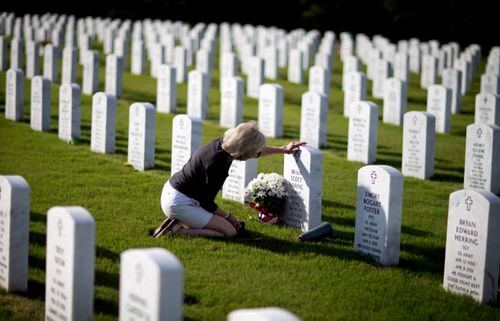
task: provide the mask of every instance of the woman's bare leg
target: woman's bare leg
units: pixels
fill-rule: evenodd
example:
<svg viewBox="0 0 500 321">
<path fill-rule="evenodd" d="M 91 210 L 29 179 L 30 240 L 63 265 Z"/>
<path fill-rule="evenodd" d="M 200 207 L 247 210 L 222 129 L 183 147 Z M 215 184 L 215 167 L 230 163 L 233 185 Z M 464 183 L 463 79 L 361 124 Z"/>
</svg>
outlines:
<svg viewBox="0 0 500 321">
<path fill-rule="evenodd" d="M 233 225 L 223 218 L 214 214 L 209 221 L 204 227 L 199 229 L 191 228 L 182 228 L 177 231 L 176 230 L 176 234 L 181 234 L 194 236 L 211 237 L 234 237 L 237 233 Z M 182 227 L 187 227 L 184 223 Z"/>
</svg>

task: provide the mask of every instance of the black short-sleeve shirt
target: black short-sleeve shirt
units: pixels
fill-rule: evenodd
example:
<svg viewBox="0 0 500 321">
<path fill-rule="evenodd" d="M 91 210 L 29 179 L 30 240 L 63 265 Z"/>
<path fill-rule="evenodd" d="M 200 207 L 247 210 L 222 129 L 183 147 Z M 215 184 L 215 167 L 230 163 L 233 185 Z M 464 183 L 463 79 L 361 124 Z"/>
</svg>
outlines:
<svg viewBox="0 0 500 321">
<path fill-rule="evenodd" d="M 231 156 L 222 147 L 222 138 L 217 138 L 211 142 L 200 147 L 192 156 L 179 172 L 175 173 L 169 180 L 172 187 L 182 193 L 198 201 L 203 208 L 210 212 L 214 212 L 218 206 L 214 201 L 218 192 L 222 187 L 227 176 L 232 162 Z"/>
</svg>

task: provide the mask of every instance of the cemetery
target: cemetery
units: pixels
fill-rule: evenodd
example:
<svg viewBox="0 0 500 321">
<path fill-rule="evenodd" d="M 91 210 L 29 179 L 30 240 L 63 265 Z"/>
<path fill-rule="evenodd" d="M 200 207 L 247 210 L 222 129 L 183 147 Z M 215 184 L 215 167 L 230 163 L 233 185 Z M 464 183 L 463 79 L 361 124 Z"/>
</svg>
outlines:
<svg viewBox="0 0 500 321">
<path fill-rule="evenodd" d="M 380 320 L 495 320 L 500 318 L 499 278 L 500 255 L 500 46 L 484 48 L 476 43 L 441 42 L 431 39 L 389 39 L 381 35 L 297 28 L 289 30 L 255 24 L 198 22 L 194 24 L 164 19 L 121 19 L 63 14 L 17 14 L 0 11 L 0 320 L 145 320 L 194 321 L 217 320 L 239 321 Z M 197 150 L 243 122 L 254 122 L 271 147 L 304 140 L 308 143 L 293 153 L 231 161 L 224 185 L 215 199 L 218 206 L 245 223 L 245 230 L 232 238 L 206 238 L 172 234 L 154 238 L 151 233 L 165 218 L 160 200 L 164 183 L 183 168 Z M 280 224 L 266 224 L 244 190 L 261 173 L 277 173 L 285 182 L 287 197 Z M 303 235 L 329 227 L 327 237 L 310 240 Z"/>
</svg>

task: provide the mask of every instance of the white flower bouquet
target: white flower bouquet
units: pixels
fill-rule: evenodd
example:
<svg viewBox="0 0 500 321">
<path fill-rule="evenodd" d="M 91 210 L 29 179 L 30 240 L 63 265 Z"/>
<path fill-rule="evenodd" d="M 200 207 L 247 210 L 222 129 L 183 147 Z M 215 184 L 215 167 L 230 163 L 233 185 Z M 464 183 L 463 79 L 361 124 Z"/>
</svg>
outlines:
<svg viewBox="0 0 500 321">
<path fill-rule="evenodd" d="M 247 186 L 245 192 L 245 196 L 250 199 L 249 206 L 259 211 L 259 221 L 269 224 L 279 224 L 282 218 L 285 204 L 288 198 L 288 194 L 286 184 L 286 180 L 280 175 L 276 173 L 259 173 L 257 177 L 252 180 Z"/>
</svg>

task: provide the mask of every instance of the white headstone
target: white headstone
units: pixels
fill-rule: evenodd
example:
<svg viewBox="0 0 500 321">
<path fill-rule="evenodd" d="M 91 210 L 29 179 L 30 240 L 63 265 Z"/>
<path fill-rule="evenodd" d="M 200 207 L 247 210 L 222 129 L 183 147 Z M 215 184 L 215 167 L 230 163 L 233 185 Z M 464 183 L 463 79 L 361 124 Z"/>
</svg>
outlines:
<svg viewBox="0 0 500 321">
<path fill-rule="evenodd" d="M 403 190 L 403 177 L 401 173 L 392 167 L 384 165 L 369 165 L 361 168 L 358 172 L 356 212 L 355 235 L 355 251 L 373 257 L 377 262 L 383 266 L 397 265 L 399 262 L 402 206 Z"/>
<path fill-rule="evenodd" d="M 276 138 L 283 136 L 283 111 L 284 95 L 283 86 L 276 84 L 265 84 L 260 87 L 258 96 L 259 98 L 258 123 L 259 130 L 266 136 Z"/>
<path fill-rule="evenodd" d="M 59 48 L 54 46 L 51 44 L 47 44 L 44 48 L 44 76 L 48 78 L 52 83 L 58 82 L 58 66 Z"/>
<path fill-rule="evenodd" d="M 115 153 L 116 121 L 116 99 L 114 96 L 101 92 L 99 92 L 93 95 L 92 104 L 92 115 L 91 138 L 91 150 L 100 153 Z"/>
<path fill-rule="evenodd" d="M 30 79 L 34 77 L 35 76 L 40 74 L 40 58 L 39 45 L 35 42 L 30 41 L 27 46 L 26 57 L 27 64 L 26 65 L 26 78 Z"/>
<path fill-rule="evenodd" d="M 464 176 L 464 189 L 486 190 L 500 196 L 500 127 L 494 125 L 482 124 L 470 124 L 467 128 Z"/>
<path fill-rule="evenodd" d="M 436 117 L 436 133 L 450 133 L 451 123 L 451 90 L 442 85 L 432 85 L 428 87 L 427 98 L 427 111 Z"/>
<path fill-rule="evenodd" d="M 317 226 L 321 223 L 322 209 L 322 178 L 323 156 L 319 150 L 313 147 L 305 145 L 301 147 L 299 152 L 292 154 L 285 154 L 284 159 L 284 164 L 283 175 L 290 185 L 289 198 L 286 205 L 284 217 L 284 223 L 293 228 L 299 228 L 305 231 L 309 230 Z"/>
<path fill-rule="evenodd" d="M 69 320 L 82 321 L 91 320 L 93 315 L 94 272 L 95 260 L 95 221 L 89 212 L 81 207 L 51 207 L 47 214 L 47 245 L 45 307 L 45 320 Z"/>
<path fill-rule="evenodd" d="M 348 142 L 348 148 L 347 159 L 353 161 L 359 161 L 365 164 L 370 164 L 374 163 L 376 159 L 378 135 L 378 106 L 372 102 L 366 101 L 359 101 L 353 103 L 351 107 L 351 113 L 349 119 Z"/>
<path fill-rule="evenodd" d="M 194 153 L 202 144 L 202 122 L 198 117 L 185 115 L 178 115 L 173 118 L 172 125 L 172 136 L 171 159 L 171 175 L 172 175 L 181 170 L 185 164 Z"/>
<path fill-rule="evenodd" d="M 14 38 L 11 41 L 10 62 L 10 69 L 18 69 L 22 70 L 23 68 L 23 43 L 22 39 Z"/>
<path fill-rule="evenodd" d="M 495 95 L 490 93 L 481 93 L 476 95 L 475 104 L 475 123 L 491 124 L 495 125 L 500 126 L 500 96 Z"/>
<path fill-rule="evenodd" d="M 30 118 L 31 128 L 38 131 L 48 131 L 50 127 L 51 87 L 51 82 L 47 77 L 39 76 L 34 76 L 31 82 L 31 114 Z"/>
<path fill-rule="evenodd" d="M 422 62 L 422 66 L 421 83 L 420 82 L 421 88 L 427 89 L 430 86 L 436 84 L 437 80 L 437 67 L 438 61 L 436 57 L 429 55 L 424 55 Z"/>
<path fill-rule="evenodd" d="M 99 55 L 97 51 L 87 50 L 84 55 L 83 68 L 82 93 L 89 95 L 93 95 L 98 90 L 99 78 Z"/>
<path fill-rule="evenodd" d="M 240 77 L 225 77 L 222 82 L 221 91 L 221 96 L 220 100 L 221 104 L 220 111 L 220 126 L 226 128 L 233 128 L 242 122 L 243 116 L 244 83 Z"/>
<path fill-rule="evenodd" d="M 289 82 L 297 84 L 302 84 L 304 81 L 304 71 L 302 67 L 303 54 L 300 50 L 296 49 L 292 49 L 289 54 L 288 65 L 287 78 Z"/>
<path fill-rule="evenodd" d="M 27 291 L 28 281 L 28 265 L 29 233 L 30 205 L 30 188 L 25 179 L 20 176 L 0 176 L 0 286 L 10 292 L 23 292 Z"/>
<path fill-rule="evenodd" d="M 12 68 L 7 71 L 6 80 L 6 88 L 5 95 L 6 93 L 5 104 L 5 118 L 15 121 L 19 121 L 23 119 L 24 107 L 24 73 L 19 69 L 12 69 Z"/>
<path fill-rule="evenodd" d="M 399 52 L 395 55 L 394 64 L 394 77 L 400 80 L 407 82 L 409 81 L 409 57 L 408 53 L 404 52 Z"/>
<path fill-rule="evenodd" d="M 495 302 L 497 297 L 500 254 L 500 215 L 500 199 L 489 192 L 469 190 L 458 190 L 450 195 L 449 202 L 446 247 L 443 287 L 453 293 L 470 296 L 481 303 Z"/>
<path fill-rule="evenodd" d="M 177 84 L 178 83 L 184 83 L 186 82 L 187 74 L 187 51 L 184 47 L 177 46 L 174 50 L 174 65 L 176 69 Z"/>
<path fill-rule="evenodd" d="M 257 176 L 257 169 L 258 161 L 256 158 L 252 158 L 245 161 L 233 160 L 231 166 L 229 170 L 229 175 L 223 185 L 222 190 L 222 198 L 227 199 L 233 200 L 242 203 L 249 200 L 245 198 L 245 189 L 249 182 Z"/>
<path fill-rule="evenodd" d="M 278 71 L 278 51 L 276 47 L 270 46 L 272 47 L 269 47 L 264 50 L 265 68 L 265 78 L 276 80 L 278 77 L 279 72 Z"/>
<path fill-rule="evenodd" d="M 500 75 L 486 73 L 481 76 L 481 86 L 480 93 L 491 93 L 496 95 L 500 95 Z"/>
<path fill-rule="evenodd" d="M 301 109 L 300 139 L 306 141 L 311 146 L 318 148 L 325 147 L 327 143 L 328 110 L 328 98 L 323 94 L 310 91 L 302 94 Z"/>
<path fill-rule="evenodd" d="M 137 75 L 142 75 L 145 73 L 146 65 L 146 54 L 144 44 L 145 43 L 141 40 L 134 40 L 132 43 L 131 69 L 131 73 Z"/>
<path fill-rule="evenodd" d="M 175 113 L 177 106 L 177 94 L 176 69 L 171 65 L 162 64 L 158 67 L 157 84 L 157 111 L 163 113 Z"/>
<path fill-rule="evenodd" d="M 312 66 L 309 70 L 309 91 L 324 94 L 327 98 L 329 94 L 329 87 L 330 87 L 328 70 L 318 66 Z"/>
<path fill-rule="evenodd" d="M 372 86 L 372 96 L 376 98 L 384 98 L 384 88 L 386 79 L 390 78 L 392 73 L 390 64 L 387 60 L 379 59 L 375 65 L 373 81 Z"/>
<path fill-rule="evenodd" d="M 383 122 L 396 125 L 401 126 L 403 122 L 403 116 L 406 111 L 407 105 L 407 83 L 399 79 L 395 78 L 389 78 L 385 81 L 384 90 L 384 97 L 383 118 Z"/>
<path fill-rule="evenodd" d="M 106 57 L 105 78 L 105 92 L 109 94 L 113 95 L 118 98 L 122 96 L 122 82 L 123 62 L 123 58 L 111 54 Z"/>
<path fill-rule="evenodd" d="M 222 87 L 223 82 L 225 77 L 233 77 L 237 76 L 237 58 L 235 54 L 231 52 L 224 52 L 221 57 L 220 70 L 220 86 Z"/>
<path fill-rule="evenodd" d="M 61 84 L 67 84 L 76 83 L 77 69 L 77 49 L 73 47 L 67 47 L 63 49 L 62 72 L 62 79 Z"/>
<path fill-rule="evenodd" d="M 348 56 L 343 59 L 343 70 L 342 87 L 343 91 L 346 91 L 348 80 L 350 73 L 355 72 L 361 72 L 361 63 L 359 59 L 355 56 Z"/>
<path fill-rule="evenodd" d="M 461 109 L 461 100 L 462 96 L 461 91 L 461 85 L 462 81 L 461 79 L 462 75 L 461 70 L 448 68 L 443 70 L 442 75 L 442 84 L 447 88 L 451 90 L 451 96 L 452 94 L 451 103 L 451 113 L 454 114 L 459 113 Z"/>
<path fill-rule="evenodd" d="M 265 308 L 241 309 L 230 312 L 228 315 L 227 321 L 301 321 L 299 318 L 290 312 L 281 308 L 273 307 L 269 307 Z"/>
<path fill-rule="evenodd" d="M 404 114 L 403 137 L 402 162 L 402 171 L 403 175 L 422 179 L 427 179 L 433 176 L 434 170 L 435 140 L 435 118 L 432 114 L 425 112 L 411 111 Z"/>
<path fill-rule="evenodd" d="M 58 135 L 61 140 L 68 141 L 78 140 L 80 138 L 81 124 L 81 92 L 79 86 L 75 84 L 67 84 L 67 83 L 60 86 L 59 95 L 59 118 Z"/>
<path fill-rule="evenodd" d="M 260 86 L 264 83 L 264 60 L 256 56 L 250 58 L 250 60 L 247 81 L 247 96 L 258 99 L 259 97 L 259 90 Z"/>
<path fill-rule="evenodd" d="M 344 90 L 344 103 L 343 114 L 345 117 L 349 117 L 352 103 L 359 101 L 366 100 L 366 77 L 364 73 L 358 72 L 351 72 L 346 78 L 346 87 Z"/>
<path fill-rule="evenodd" d="M 120 279 L 119 320 L 125 321 L 132 320 L 165 321 L 183 321 L 184 283 L 184 269 L 178 258 L 170 252 L 162 248 L 149 248 L 147 249 L 132 249 L 122 252 L 120 258 Z"/>
<path fill-rule="evenodd" d="M 470 78 L 471 70 L 471 64 L 468 62 L 463 58 L 455 61 L 455 63 L 454 68 L 459 69 L 462 73 L 462 80 L 461 93 L 462 95 L 466 95 L 468 93 L 469 89 L 469 83 L 468 79 Z"/>
<path fill-rule="evenodd" d="M 188 75 L 188 87 L 187 110 L 188 115 L 197 117 L 203 120 L 207 117 L 208 111 L 208 107 L 209 99 L 208 95 L 209 89 L 209 85 L 208 74 L 205 73 L 198 70 L 192 70 Z"/>
<path fill-rule="evenodd" d="M 6 71 L 7 69 L 7 39 L 4 37 L 6 36 L 0 36 L 0 71 Z"/>
<path fill-rule="evenodd" d="M 155 159 L 155 131 L 156 125 L 155 118 L 156 112 L 154 107 L 152 104 L 144 102 L 137 102 L 130 105 L 129 118 L 128 151 L 128 163 L 137 170 L 142 171 L 148 168 L 154 167 Z"/>
</svg>

